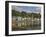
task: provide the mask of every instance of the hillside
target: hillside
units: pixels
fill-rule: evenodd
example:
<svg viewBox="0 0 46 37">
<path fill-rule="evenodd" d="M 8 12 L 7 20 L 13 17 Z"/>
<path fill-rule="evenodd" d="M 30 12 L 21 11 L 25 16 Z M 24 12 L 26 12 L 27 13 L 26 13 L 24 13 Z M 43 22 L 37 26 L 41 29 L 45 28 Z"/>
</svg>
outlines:
<svg viewBox="0 0 46 37">
<path fill-rule="evenodd" d="M 39 18 L 41 17 L 41 14 L 40 13 L 36 14 L 38 13 L 32 13 L 34 12 L 30 13 L 27 13 L 23 11 L 21 12 L 13 10 L 12 11 L 12 16 L 17 16 L 24 17 L 28 17 Z"/>
</svg>

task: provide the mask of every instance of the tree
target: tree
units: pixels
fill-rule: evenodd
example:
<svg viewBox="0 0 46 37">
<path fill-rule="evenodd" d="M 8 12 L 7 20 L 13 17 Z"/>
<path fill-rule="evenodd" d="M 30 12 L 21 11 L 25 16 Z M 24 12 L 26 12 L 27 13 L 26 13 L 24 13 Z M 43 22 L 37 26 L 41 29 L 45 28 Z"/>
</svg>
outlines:
<svg viewBox="0 0 46 37">
<path fill-rule="evenodd" d="M 15 16 L 15 10 L 12 10 L 12 16 Z"/>
<path fill-rule="evenodd" d="M 21 13 L 22 17 L 25 17 L 26 16 L 26 12 L 22 11 Z"/>
</svg>

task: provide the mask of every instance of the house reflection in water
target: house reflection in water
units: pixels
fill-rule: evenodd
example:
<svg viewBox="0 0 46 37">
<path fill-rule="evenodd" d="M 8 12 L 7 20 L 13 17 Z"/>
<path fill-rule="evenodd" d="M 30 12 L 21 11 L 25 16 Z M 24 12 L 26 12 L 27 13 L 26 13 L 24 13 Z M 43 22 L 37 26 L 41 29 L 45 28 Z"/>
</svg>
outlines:
<svg viewBox="0 0 46 37">
<path fill-rule="evenodd" d="M 41 19 L 37 18 L 31 19 L 33 18 L 27 17 L 22 18 L 24 17 L 15 17 L 15 15 L 12 19 L 12 22 L 13 28 L 17 29 L 15 28 L 19 29 L 20 28 L 29 29 L 27 28 L 32 29 L 30 28 L 34 29 L 32 28 L 38 28 L 36 27 L 40 28 L 41 24 Z"/>
</svg>

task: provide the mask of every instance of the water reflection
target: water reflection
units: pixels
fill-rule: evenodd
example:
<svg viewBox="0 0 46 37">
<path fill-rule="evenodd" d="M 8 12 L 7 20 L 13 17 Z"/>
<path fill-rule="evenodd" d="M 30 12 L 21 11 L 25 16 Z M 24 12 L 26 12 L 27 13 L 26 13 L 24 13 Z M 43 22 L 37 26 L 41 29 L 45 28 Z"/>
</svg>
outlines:
<svg viewBox="0 0 46 37">
<path fill-rule="evenodd" d="M 13 25 L 15 25 L 11 28 L 14 30 L 37 30 L 41 29 L 41 19 L 39 18 L 35 18 L 33 19 L 29 17 L 21 18 L 23 17 L 13 17 L 13 23 L 14 21 Z"/>
</svg>

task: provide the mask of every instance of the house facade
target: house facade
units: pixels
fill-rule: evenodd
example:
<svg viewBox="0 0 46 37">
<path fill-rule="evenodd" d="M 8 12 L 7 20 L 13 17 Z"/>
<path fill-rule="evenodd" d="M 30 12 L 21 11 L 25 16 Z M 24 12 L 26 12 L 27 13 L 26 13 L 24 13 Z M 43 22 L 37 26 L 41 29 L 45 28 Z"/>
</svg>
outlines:
<svg viewBox="0 0 46 37">
<path fill-rule="evenodd" d="M 38 24 L 40 23 L 40 19 L 39 18 L 35 18 L 33 19 L 29 17 L 23 17 L 25 18 L 21 17 L 13 17 L 13 25 L 19 27 L 28 26 Z"/>
</svg>

